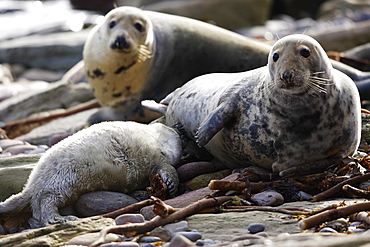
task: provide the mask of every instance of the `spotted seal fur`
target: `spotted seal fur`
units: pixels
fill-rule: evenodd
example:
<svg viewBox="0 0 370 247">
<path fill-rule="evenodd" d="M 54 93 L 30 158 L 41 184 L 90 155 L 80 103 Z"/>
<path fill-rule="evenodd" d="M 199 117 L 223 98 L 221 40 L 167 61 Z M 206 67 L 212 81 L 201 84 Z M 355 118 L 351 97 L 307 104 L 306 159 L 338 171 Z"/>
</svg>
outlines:
<svg viewBox="0 0 370 247">
<path fill-rule="evenodd" d="M 13 215 L 31 208 L 33 217 L 42 226 L 76 219 L 75 215 L 63 216 L 59 214 L 58 208 L 71 204 L 76 201 L 81 194 L 92 191 L 101 190 L 116 191 L 126 193 L 145 188 L 149 183 L 149 175 L 158 173 L 166 184 L 171 195 L 176 192 L 179 181 L 177 173 L 173 166 L 179 162 L 182 152 L 182 141 L 179 135 L 175 130 L 160 123 L 146 125 L 133 122 L 103 122 L 82 130 L 51 147 L 41 158 L 31 173 L 23 191 L 10 197 L 0 204 L 0 215 Z"/>
<path fill-rule="evenodd" d="M 169 95 L 158 104 L 148 101 L 141 102 L 145 107 L 164 113 L 166 124 L 181 123 L 190 137 L 230 168 L 238 168 L 255 165 L 278 173 L 282 176 L 301 173 L 307 173 L 326 168 L 336 160 L 353 154 L 358 146 L 360 138 L 360 100 L 358 91 L 353 81 L 343 73 L 333 68 L 323 49 L 317 41 L 307 35 L 291 35 L 283 38 L 274 44 L 268 56 L 268 65 L 254 70 L 238 73 L 220 73 L 204 75 L 192 80 Z"/>
<path fill-rule="evenodd" d="M 154 118 L 145 111 L 139 103 L 144 99 L 152 99 L 159 100 L 178 87 L 197 76 L 207 73 L 216 72 L 238 72 L 256 68 L 266 63 L 266 56 L 262 55 L 268 52 L 270 46 L 216 26 L 188 18 L 151 11 L 146 11 L 133 7 L 119 7 L 109 12 L 106 16 L 104 22 L 96 26 L 90 33 L 84 46 L 83 57 L 88 80 L 91 85 L 100 104 L 106 107 L 92 118 L 91 122 L 103 120 L 125 120 L 148 121 Z"/>
</svg>

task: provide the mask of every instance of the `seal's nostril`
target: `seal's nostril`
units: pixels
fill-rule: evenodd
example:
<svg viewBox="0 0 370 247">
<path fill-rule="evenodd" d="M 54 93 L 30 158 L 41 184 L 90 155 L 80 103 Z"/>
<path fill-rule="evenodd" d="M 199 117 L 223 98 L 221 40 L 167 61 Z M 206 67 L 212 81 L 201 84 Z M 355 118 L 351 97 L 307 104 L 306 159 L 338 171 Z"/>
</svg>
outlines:
<svg viewBox="0 0 370 247">
<path fill-rule="evenodd" d="M 281 79 L 282 79 L 287 82 L 291 81 L 291 80 L 293 76 L 293 71 L 287 71 L 281 74 Z"/>
<path fill-rule="evenodd" d="M 125 36 L 123 35 L 119 35 L 121 36 L 117 36 L 114 42 L 111 46 L 112 49 L 126 49 L 130 47 L 130 45 Z"/>
</svg>

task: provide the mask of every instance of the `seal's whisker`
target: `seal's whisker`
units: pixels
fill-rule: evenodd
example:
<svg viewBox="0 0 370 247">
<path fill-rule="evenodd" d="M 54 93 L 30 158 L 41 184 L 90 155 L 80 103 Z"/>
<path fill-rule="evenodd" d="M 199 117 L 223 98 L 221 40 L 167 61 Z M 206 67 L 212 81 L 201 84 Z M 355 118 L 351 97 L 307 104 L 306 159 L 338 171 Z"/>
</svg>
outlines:
<svg viewBox="0 0 370 247">
<path fill-rule="evenodd" d="M 315 81 L 310 79 L 309 81 L 310 83 L 308 84 L 310 88 L 314 89 L 317 92 L 321 93 L 325 93 L 325 94 L 327 93 L 327 89 L 322 86 L 323 85 L 327 85 L 325 84 L 321 84 Z"/>
<path fill-rule="evenodd" d="M 321 71 L 319 72 L 314 72 L 311 74 L 315 75 L 327 73 L 325 71 Z"/>
<path fill-rule="evenodd" d="M 315 97 L 318 97 L 319 96 L 318 92 L 314 89 L 312 85 L 309 84 L 307 90 L 307 92 L 311 95 Z"/>
<path fill-rule="evenodd" d="M 311 77 L 309 78 L 311 82 L 312 81 L 313 81 L 317 83 L 317 84 L 326 85 L 333 85 L 333 81 L 329 79 L 325 78 L 317 77 Z"/>
</svg>

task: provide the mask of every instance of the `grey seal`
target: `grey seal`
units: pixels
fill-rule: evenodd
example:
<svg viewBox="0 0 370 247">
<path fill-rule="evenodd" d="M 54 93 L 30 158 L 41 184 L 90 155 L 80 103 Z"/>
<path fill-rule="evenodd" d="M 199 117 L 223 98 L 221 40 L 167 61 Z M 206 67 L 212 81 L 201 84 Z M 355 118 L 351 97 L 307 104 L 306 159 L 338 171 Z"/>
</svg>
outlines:
<svg viewBox="0 0 370 247">
<path fill-rule="evenodd" d="M 194 77 L 213 72 L 238 72 L 253 69 L 266 64 L 266 53 L 271 49 L 268 45 L 216 26 L 188 18 L 151 11 L 146 11 L 133 7 L 119 7 L 109 12 L 102 23 L 93 28 L 88 37 L 84 46 L 83 57 L 88 81 L 94 89 L 96 98 L 104 108 L 90 120 L 93 122 L 102 120 L 122 120 L 149 121 L 155 118 L 152 112 L 146 111 L 141 107 L 140 102 L 145 99 L 159 100 Z"/>
<path fill-rule="evenodd" d="M 179 135 L 174 129 L 159 123 L 147 125 L 131 122 L 116 122 L 103 122 L 82 130 L 54 145 L 43 155 L 31 173 L 23 191 L 10 197 L 0 204 L 0 215 L 13 215 L 31 209 L 33 217 L 42 226 L 76 219 L 75 215 L 63 216 L 59 214 L 58 208 L 71 204 L 76 201 L 81 194 L 97 190 L 108 190 L 126 193 L 145 188 L 149 183 L 149 175 L 158 173 L 166 184 L 171 195 L 176 192 L 179 181 L 176 170 L 173 166 L 178 163 L 182 154 L 182 140 Z"/>
<path fill-rule="evenodd" d="M 141 103 L 148 108 L 165 114 L 165 124 L 181 123 L 188 136 L 194 140 L 230 168 L 240 168 L 254 165 L 275 172 L 279 172 L 280 176 L 302 173 L 309 173 L 326 168 L 338 159 L 351 155 L 355 152 L 360 140 L 361 121 L 360 116 L 360 100 L 358 91 L 353 81 L 343 73 L 333 68 L 328 57 L 318 42 L 309 36 L 296 34 L 284 37 L 274 44 L 268 56 L 267 66 L 240 73 L 219 73 L 203 75 L 192 80 L 169 95 L 158 104 L 149 100 Z"/>
</svg>

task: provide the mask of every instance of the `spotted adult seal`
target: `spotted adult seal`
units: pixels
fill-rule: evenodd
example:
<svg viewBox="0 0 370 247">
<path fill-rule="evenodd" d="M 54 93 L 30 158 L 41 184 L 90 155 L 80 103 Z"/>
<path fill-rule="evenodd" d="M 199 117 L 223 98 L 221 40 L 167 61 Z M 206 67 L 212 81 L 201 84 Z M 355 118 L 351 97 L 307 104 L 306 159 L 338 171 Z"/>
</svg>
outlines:
<svg viewBox="0 0 370 247">
<path fill-rule="evenodd" d="M 108 190 L 126 193 L 143 188 L 149 184 L 149 175 L 158 173 L 166 184 L 171 195 L 176 192 L 179 180 L 174 166 L 179 160 L 182 153 L 182 140 L 176 130 L 159 123 L 147 125 L 132 122 L 103 122 L 82 130 L 51 147 L 41 158 L 31 173 L 23 191 L 0 203 L 0 215 L 12 215 L 31 208 L 33 216 L 42 226 L 76 219 L 76 216 L 60 216 L 58 208 L 71 204 L 76 201 L 81 194 L 96 190 Z"/>
<path fill-rule="evenodd" d="M 320 44 L 311 37 L 304 35 L 291 35 L 283 38 L 274 44 L 269 54 L 267 66 L 241 73 L 220 73 L 204 75 L 194 79 L 170 94 L 157 105 L 147 102 L 142 103 L 148 107 L 166 114 L 166 124 L 181 123 L 187 134 L 230 168 L 245 167 L 255 165 L 278 173 L 282 176 L 324 169 L 340 158 L 353 154 L 358 146 L 360 137 L 360 101 L 358 91 L 352 80 L 340 71 L 334 69 Z"/>
<path fill-rule="evenodd" d="M 105 119 L 146 121 L 148 117 L 139 103 L 144 99 L 152 99 L 159 100 L 178 87 L 197 76 L 207 73 L 216 72 L 238 72 L 253 69 L 266 64 L 266 56 L 260 55 L 269 52 L 270 46 L 216 26 L 188 18 L 150 11 L 144 11 L 134 7 L 119 7 L 109 12 L 106 16 L 104 22 L 93 28 L 84 46 L 83 57 L 87 77 L 89 82 L 95 90 L 95 95 L 101 105 L 108 106 L 91 120 Z"/>
</svg>

